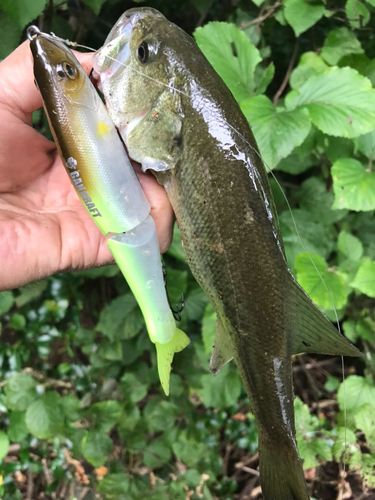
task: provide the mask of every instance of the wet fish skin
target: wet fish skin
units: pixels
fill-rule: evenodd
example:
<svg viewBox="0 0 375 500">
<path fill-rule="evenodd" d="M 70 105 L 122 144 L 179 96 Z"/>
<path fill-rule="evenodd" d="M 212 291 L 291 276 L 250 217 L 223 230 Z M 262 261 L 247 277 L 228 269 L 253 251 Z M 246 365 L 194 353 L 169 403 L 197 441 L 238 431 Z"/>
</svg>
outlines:
<svg viewBox="0 0 375 500">
<path fill-rule="evenodd" d="M 215 374 L 233 356 L 242 378 L 259 428 L 260 476 L 265 500 L 308 500 L 308 495 L 295 438 L 291 355 L 304 351 L 359 356 L 359 352 L 339 333 L 311 301 L 295 281 L 287 265 L 273 201 L 267 177 L 252 133 L 246 120 L 228 89 L 189 36 L 154 9 L 141 8 L 128 10 L 111 31 L 94 64 L 109 111 L 127 145 L 130 156 L 139 161 L 144 169 L 151 169 L 165 188 L 173 207 L 181 232 L 186 259 L 195 277 L 208 296 L 216 311 L 218 320 L 214 351 L 211 360 L 211 369 Z M 140 60 L 142 43 L 151 52 L 146 62 Z M 117 58 L 122 64 L 114 62 L 111 57 Z"/>
</svg>

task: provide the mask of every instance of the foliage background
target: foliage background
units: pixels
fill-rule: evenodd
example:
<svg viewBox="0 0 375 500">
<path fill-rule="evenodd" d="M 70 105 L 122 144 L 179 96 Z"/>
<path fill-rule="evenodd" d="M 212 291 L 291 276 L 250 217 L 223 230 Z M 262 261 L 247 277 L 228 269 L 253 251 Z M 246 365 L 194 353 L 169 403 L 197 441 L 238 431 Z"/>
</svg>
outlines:
<svg viewBox="0 0 375 500">
<path fill-rule="evenodd" d="M 333 321 L 335 304 L 343 331 L 366 354 L 362 360 L 345 359 L 346 383 L 342 384 L 341 359 L 300 356 L 295 360 L 297 438 L 311 494 L 315 499 L 348 498 L 373 498 L 375 454 L 375 417 L 374 354 L 375 334 L 375 173 L 371 170 L 375 152 L 375 90 L 374 0 L 359 1 L 259 0 L 151 0 L 147 2 L 193 35 L 202 50 L 232 91 L 253 128 L 262 156 L 275 177 L 270 179 L 278 209 L 289 264 L 302 286 Z M 16 290 L 0 292 L 0 386 L 0 494 L 3 499 L 65 498 L 74 499 L 242 499 L 261 498 L 257 468 L 257 430 L 235 366 L 227 366 L 215 379 L 207 369 L 215 328 L 214 312 L 186 266 L 177 228 L 172 246 L 164 257 L 168 270 L 169 293 L 174 303 L 184 291 L 186 307 L 181 326 L 193 340 L 190 346 L 174 359 L 170 398 L 164 397 L 158 382 L 155 353 L 145 331 L 143 320 L 132 294 L 115 266 L 53 277 Z M 144 2 L 113 0 L 0 0 L 0 58 L 6 57 L 25 37 L 25 28 L 33 22 L 44 30 L 98 49 L 123 10 Z M 35 127 L 48 135 L 47 124 L 40 111 L 34 114 Z M 306 251 L 310 253 L 329 291 L 324 287 Z M 347 473 L 338 468 L 345 461 Z"/>
</svg>

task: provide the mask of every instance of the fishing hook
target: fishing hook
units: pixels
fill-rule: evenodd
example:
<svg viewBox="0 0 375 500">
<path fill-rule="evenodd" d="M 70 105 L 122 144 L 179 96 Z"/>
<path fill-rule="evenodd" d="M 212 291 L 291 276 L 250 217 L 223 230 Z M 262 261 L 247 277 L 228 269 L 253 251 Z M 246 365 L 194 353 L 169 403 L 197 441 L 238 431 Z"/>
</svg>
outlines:
<svg viewBox="0 0 375 500">
<path fill-rule="evenodd" d="M 181 313 L 183 310 L 185 306 L 184 296 L 182 292 L 181 297 L 181 306 L 176 306 L 176 310 L 174 310 L 171 304 L 167 288 L 167 273 L 165 267 L 162 265 L 163 276 L 164 280 L 165 287 L 168 303 L 173 315 L 174 319 L 177 321 L 181 321 Z"/>
</svg>

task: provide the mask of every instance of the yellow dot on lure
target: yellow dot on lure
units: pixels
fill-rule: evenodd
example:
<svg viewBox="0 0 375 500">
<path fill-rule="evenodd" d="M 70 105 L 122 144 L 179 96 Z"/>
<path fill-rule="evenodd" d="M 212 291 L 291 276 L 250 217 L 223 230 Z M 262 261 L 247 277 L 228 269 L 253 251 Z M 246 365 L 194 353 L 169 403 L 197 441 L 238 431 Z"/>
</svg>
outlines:
<svg viewBox="0 0 375 500">
<path fill-rule="evenodd" d="M 100 137 L 104 136 L 107 134 L 111 131 L 111 127 L 107 125 L 102 121 L 99 121 L 97 130 L 96 135 Z"/>
</svg>

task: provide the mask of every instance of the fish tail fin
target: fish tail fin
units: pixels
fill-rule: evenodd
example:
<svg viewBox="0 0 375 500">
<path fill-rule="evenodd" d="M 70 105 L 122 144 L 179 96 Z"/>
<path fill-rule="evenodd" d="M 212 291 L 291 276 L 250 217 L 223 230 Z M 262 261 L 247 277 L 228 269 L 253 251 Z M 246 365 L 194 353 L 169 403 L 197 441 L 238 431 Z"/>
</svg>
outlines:
<svg viewBox="0 0 375 500">
<path fill-rule="evenodd" d="M 285 446 L 281 446 L 262 438 L 262 434 L 260 431 L 259 436 L 259 446 L 260 474 L 262 491 L 264 500 L 310 500 L 307 489 L 302 466 L 302 462 L 298 454 L 297 447 L 294 439 L 286 442 Z"/>
<path fill-rule="evenodd" d="M 169 395 L 169 384 L 171 368 L 171 364 L 173 360 L 174 354 L 183 350 L 190 342 L 190 340 L 186 334 L 180 329 L 176 328 L 176 330 L 173 336 L 169 342 L 165 344 L 162 344 L 158 342 L 155 342 L 156 349 L 157 353 L 157 363 L 159 376 L 162 387 L 164 391 L 167 396 Z"/>
</svg>

